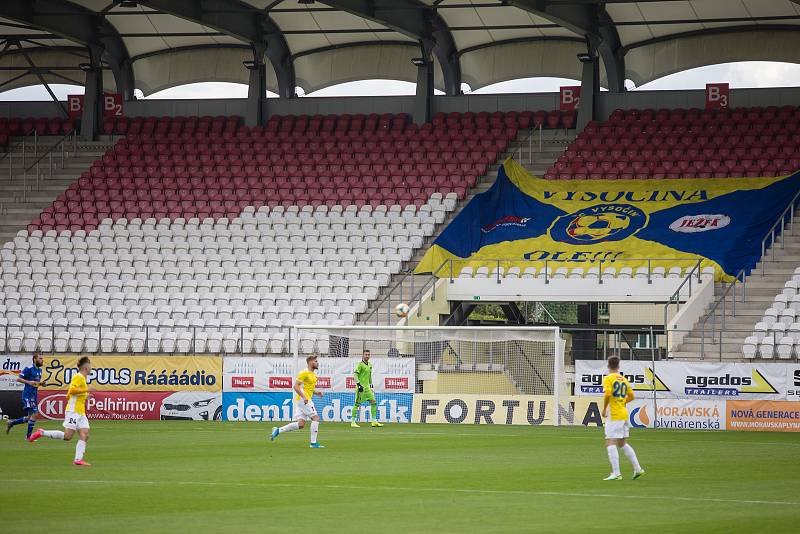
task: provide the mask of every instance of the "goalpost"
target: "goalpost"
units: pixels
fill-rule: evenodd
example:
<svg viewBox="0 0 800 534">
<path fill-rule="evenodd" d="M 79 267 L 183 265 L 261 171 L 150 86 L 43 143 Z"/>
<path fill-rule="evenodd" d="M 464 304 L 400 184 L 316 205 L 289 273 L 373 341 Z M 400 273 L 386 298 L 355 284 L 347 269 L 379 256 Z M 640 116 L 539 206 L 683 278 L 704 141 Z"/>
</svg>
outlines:
<svg viewBox="0 0 800 534">
<path fill-rule="evenodd" d="M 312 353 L 323 358 L 318 376 L 333 376 L 338 373 L 333 369 L 356 364 L 365 349 L 370 351 L 374 368 L 373 377 L 376 391 L 389 393 L 400 390 L 417 394 L 492 395 L 507 397 L 552 397 L 550 417 L 555 426 L 560 422 L 560 405 L 568 399 L 569 392 L 564 370 L 564 342 L 558 327 L 526 327 L 366 326 L 301 325 L 293 327 L 292 333 L 295 374 L 305 367 L 305 358 Z M 339 383 L 339 391 L 352 385 Z M 325 383 L 327 387 L 338 385 Z"/>
</svg>

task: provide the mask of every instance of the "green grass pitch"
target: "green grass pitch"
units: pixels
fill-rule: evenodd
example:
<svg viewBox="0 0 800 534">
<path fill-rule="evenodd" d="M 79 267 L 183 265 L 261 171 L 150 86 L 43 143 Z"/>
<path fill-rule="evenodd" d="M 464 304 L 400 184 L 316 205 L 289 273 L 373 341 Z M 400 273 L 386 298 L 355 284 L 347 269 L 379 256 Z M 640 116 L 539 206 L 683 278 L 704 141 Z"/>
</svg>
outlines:
<svg viewBox="0 0 800 534">
<path fill-rule="evenodd" d="M 648 473 L 641 480 L 630 481 L 631 467 L 621 454 L 624 481 L 602 482 L 609 470 L 601 430 L 578 427 L 503 427 L 451 425 L 389 425 L 379 429 L 322 423 L 319 436 L 326 450 L 309 450 L 307 430 L 284 435 L 272 444 L 267 437 L 272 424 L 180 422 L 94 422 L 86 458 L 94 465 L 86 470 L 70 465 L 75 444 L 43 439 L 35 444 L 24 443 L 21 426 L 0 438 L 0 532 L 195 532 L 376 532 L 634 532 L 667 533 L 798 532 L 800 522 L 800 435 L 769 433 L 728 433 L 634 430 L 631 441 Z M 50 421 L 42 426 L 53 429 L 60 425 Z"/>
</svg>

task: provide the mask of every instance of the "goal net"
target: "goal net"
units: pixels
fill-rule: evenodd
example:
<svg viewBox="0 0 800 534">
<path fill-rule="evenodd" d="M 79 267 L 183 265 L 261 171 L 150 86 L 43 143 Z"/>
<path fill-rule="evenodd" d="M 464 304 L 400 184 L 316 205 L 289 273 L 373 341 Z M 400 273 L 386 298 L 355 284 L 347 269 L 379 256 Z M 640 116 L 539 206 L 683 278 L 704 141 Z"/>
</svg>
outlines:
<svg viewBox="0 0 800 534">
<path fill-rule="evenodd" d="M 466 406 L 465 398 L 472 401 L 472 411 L 491 415 L 490 420 L 480 420 L 481 413 L 463 413 L 471 420 L 455 422 L 491 422 L 522 423 L 538 414 L 531 415 L 529 404 L 534 402 L 542 413 L 535 424 L 541 424 L 541 417 L 546 417 L 547 423 L 557 425 L 559 421 L 559 406 L 568 399 L 568 391 L 564 369 L 564 346 L 558 327 L 449 327 L 427 326 L 339 326 L 308 325 L 295 327 L 293 332 L 296 373 L 306 366 L 305 358 L 312 353 L 320 356 L 319 377 L 332 377 L 333 383 L 323 382 L 322 387 L 330 386 L 331 392 L 351 390 L 355 385 L 351 372 L 365 351 L 369 349 L 373 368 L 373 381 L 376 394 L 412 393 L 423 398 L 430 395 L 445 402 L 450 398 Z M 451 407 L 446 419 L 459 417 L 458 406 Z"/>
</svg>

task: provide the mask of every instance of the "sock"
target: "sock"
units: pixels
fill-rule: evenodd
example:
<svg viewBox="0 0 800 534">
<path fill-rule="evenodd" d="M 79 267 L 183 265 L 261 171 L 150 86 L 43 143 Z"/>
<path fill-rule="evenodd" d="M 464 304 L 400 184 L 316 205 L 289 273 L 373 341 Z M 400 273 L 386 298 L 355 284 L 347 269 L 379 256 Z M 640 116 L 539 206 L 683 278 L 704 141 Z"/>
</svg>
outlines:
<svg viewBox="0 0 800 534">
<path fill-rule="evenodd" d="M 629 460 L 634 468 L 635 471 L 638 472 L 642 470 L 637 458 L 636 454 L 634 450 L 630 445 L 626 443 L 621 449 L 626 456 Z"/>
<path fill-rule="evenodd" d="M 299 425 L 297 421 L 295 421 L 283 426 L 279 428 L 279 433 L 289 432 L 294 431 L 299 429 Z"/>
<path fill-rule="evenodd" d="M 30 437 L 33 432 L 35 424 L 35 421 L 31 420 L 29 420 L 27 426 L 27 437 Z"/>
<path fill-rule="evenodd" d="M 612 475 L 620 475 L 619 458 L 619 454 L 616 445 L 607 446 L 608 457 L 612 468 Z"/>
<path fill-rule="evenodd" d="M 373 422 L 377 422 L 377 407 L 376 403 L 372 403 L 371 406 L 372 423 Z"/>
<path fill-rule="evenodd" d="M 360 405 L 359 405 L 357 399 L 356 402 L 353 407 L 352 414 L 352 422 L 358 422 L 359 412 Z"/>
<path fill-rule="evenodd" d="M 319 426 L 319 421 L 312 421 L 311 423 L 310 438 L 310 442 L 312 443 L 316 443 L 317 441 L 318 432 Z"/>
<path fill-rule="evenodd" d="M 17 419 L 11 420 L 8 421 L 9 426 L 13 427 L 14 426 L 27 422 L 28 420 L 27 415 L 26 417 L 22 417 Z"/>
<path fill-rule="evenodd" d="M 75 461 L 82 460 L 85 450 L 86 446 L 86 442 L 79 439 L 76 445 Z"/>
<path fill-rule="evenodd" d="M 52 439 L 63 440 L 64 436 L 64 432 L 62 431 L 43 431 L 42 434 L 45 437 Z"/>
</svg>

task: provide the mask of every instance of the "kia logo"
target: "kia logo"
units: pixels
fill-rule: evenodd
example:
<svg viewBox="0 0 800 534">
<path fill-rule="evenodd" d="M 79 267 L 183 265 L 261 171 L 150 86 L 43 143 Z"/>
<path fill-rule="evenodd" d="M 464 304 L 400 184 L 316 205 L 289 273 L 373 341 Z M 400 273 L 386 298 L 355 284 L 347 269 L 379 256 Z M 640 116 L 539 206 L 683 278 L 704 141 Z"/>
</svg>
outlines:
<svg viewBox="0 0 800 534">
<path fill-rule="evenodd" d="M 62 419 L 63 417 L 66 400 L 66 394 L 60 394 L 50 395 L 40 400 L 38 404 L 38 410 L 40 415 L 49 420 Z"/>
</svg>

